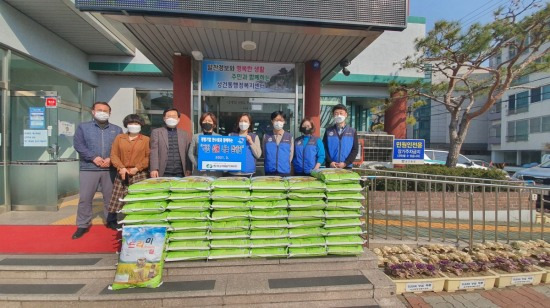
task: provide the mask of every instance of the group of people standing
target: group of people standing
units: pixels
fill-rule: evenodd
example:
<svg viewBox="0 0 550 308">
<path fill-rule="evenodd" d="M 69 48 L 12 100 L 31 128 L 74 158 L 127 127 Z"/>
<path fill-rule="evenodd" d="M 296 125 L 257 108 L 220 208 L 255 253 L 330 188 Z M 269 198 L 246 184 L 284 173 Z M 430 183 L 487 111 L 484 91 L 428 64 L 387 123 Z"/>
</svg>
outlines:
<svg viewBox="0 0 550 308">
<path fill-rule="evenodd" d="M 143 119 L 137 114 L 130 114 L 123 119 L 123 126 L 127 129 L 125 134 L 120 127 L 108 122 L 112 108 L 106 102 L 96 102 L 92 108 L 93 120 L 79 125 L 74 138 L 74 148 L 80 155 L 80 197 L 77 213 L 77 229 L 72 238 L 77 239 L 83 236 L 89 229 L 92 218 L 92 200 L 99 186 L 103 195 L 104 211 L 107 228 L 118 229 L 117 214 L 124 204 L 119 200 L 126 195 L 128 186 L 150 177 L 184 177 L 193 174 L 222 176 L 222 172 L 199 171 L 197 167 L 198 163 L 198 141 L 200 135 L 216 135 L 217 119 L 215 115 L 209 112 L 202 114 L 199 121 L 202 131 L 191 138 L 186 132 L 177 127 L 181 116 L 177 109 L 166 109 L 163 114 L 164 126 L 153 130 L 150 137 L 143 135 L 140 130 L 145 124 Z M 346 124 L 347 109 L 344 105 L 337 105 L 332 108 L 334 124 L 327 128 L 322 140 L 314 135 L 316 128 L 310 118 L 304 118 L 300 124 L 301 136 L 295 139 L 290 133 L 284 130 L 286 115 L 281 111 L 276 111 L 271 114 L 273 130 L 265 133 L 262 139 L 253 131 L 254 123 L 250 114 L 244 113 L 239 116 L 233 133 L 228 135 L 246 137 L 245 153 L 246 157 L 244 170 L 227 174 L 231 176 L 252 176 L 256 171 L 256 161 L 264 154 L 264 170 L 266 175 L 309 175 L 312 170 L 320 168 L 323 164 L 331 168 L 351 168 L 359 149 L 356 131 Z"/>
</svg>

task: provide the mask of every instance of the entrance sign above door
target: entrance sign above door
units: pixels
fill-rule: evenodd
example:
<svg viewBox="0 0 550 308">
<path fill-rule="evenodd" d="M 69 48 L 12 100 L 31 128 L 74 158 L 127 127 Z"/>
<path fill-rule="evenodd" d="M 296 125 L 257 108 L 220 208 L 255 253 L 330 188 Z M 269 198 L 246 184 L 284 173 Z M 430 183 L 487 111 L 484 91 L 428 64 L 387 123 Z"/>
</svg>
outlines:
<svg viewBox="0 0 550 308">
<path fill-rule="evenodd" d="M 284 93 L 294 93 L 296 81 L 295 68 L 295 64 L 273 63 L 247 62 L 204 60 L 202 66 L 202 91 L 234 91 Z"/>
</svg>

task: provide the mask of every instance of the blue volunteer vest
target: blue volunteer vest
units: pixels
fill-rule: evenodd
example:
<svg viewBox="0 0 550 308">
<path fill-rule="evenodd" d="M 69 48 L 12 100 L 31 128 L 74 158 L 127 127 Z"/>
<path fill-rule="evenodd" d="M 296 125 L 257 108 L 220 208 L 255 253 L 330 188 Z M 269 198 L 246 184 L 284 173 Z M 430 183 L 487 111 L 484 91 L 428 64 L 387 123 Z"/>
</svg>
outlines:
<svg viewBox="0 0 550 308">
<path fill-rule="evenodd" d="M 311 136 L 306 144 L 304 144 L 304 135 L 295 140 L 294 144 L 295 148 L 293 161 L 294 171 L 298 173 L 310 174 L 315 165 L 317 161 L 317 137 Z"/>
<path fill-rule="evenodd" d="M 290 155 L 292 135 L 285 131 L 280 142 L 278 146 L 272 132 L 270 132 L 265 134 L 265 157 L 264 168 L 266 173 L 271 174 L 275 173 L 284 174 L 290 174 L 291 169 L 290 166 Z"/>
<path fill-rule="evenodd" d="M 244 173 L 255 173 L 256 169 L 256 159 L 253 154 L 249 143 L 247 142 L 245 147 L 246 157 L 245 165 L 242 171 Z M 248 135 L 251 136 L 253 142 L 255 142 L 257 135 L 253 133 L 249 133 Z M 231 133 L 228 135 L 233 136 L 239 136 L 239 134 L 237 133 Z"/>
<path fill-rule="evenodd" d="M 327 139 L 328 154 L 332 162 L 344 162 L 351 152 L 353 146 L 354 140 L 355 130 L 347 125 L 341 135 L 338 134 L 338 128 L 334 125 L 326 129 Z M 352 167 L 351 163 L 348 167 Z"/>
</svg>

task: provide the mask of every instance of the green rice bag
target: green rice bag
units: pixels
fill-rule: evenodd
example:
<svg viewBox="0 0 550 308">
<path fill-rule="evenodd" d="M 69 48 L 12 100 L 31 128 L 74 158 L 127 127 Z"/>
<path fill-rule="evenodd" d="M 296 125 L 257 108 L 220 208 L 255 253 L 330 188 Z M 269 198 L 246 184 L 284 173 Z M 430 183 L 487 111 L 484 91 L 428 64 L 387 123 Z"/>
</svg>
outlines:
<svg viewBox="0 0 550 308">
<path fill-rule="evenodd" d="M 338 183 L 356 183 L 360 182 L 361 178 L 358 174 L 350 170 L 337 168 L 322 168 L 324 169 L 312 170 L 311 175 L 327 184 Z"/>
<path fill-rule="evenodd" d="M 289 237 L 292 238 L 317 237 L 323 236 L 325 232 L 322 228 L 318 227 L 310 227 L 308 228 L 295 228 L 289 229 Z"/>
<path fill-rule="evenodd" d="M 319 180 L 313 177 L 309 176 L 292 176 L 286 178 L 288 185 L 289 191 L 312 192 L 325 192 L 326 184 Z"/>
<path fill-rule="evenodd" d="M 362 245 L 353 245 L 347 246 L 328 246 L 327 249 L 328 254 L 333 255 L 360 255 L 364 253 L 364 249 L 363 249 Z"/>
<path fill-rule="evenodd" d="M 272 229 L 287 228 L 289 224 L 288 223 L 286 219 L 281 219 L 279 220 L 253 220 L 250 222 L 250 226 L 251 230 L 266 229 Z"/>
<path fill-rule="evenodd" d="M 157 178 L 152 178 L 146 179 L 128 186 L 128 193 L 131 194 L 151 193 L 162 192 L 168 192 L 170 189 L 170 182 L 175 178 L 163 177 L 159 177 Z"/>
<path fill-rule="evenodd" d="M 363 225 L 363 222 L 358 218 L 350 218 L 342 219 L 338 218 L 340 219 L 326 219 L 325 222 L 324 228 L 326 229 L 335 228 L 350 227 L 355 226 L 359 226 Z"/>
<path fill-rule="evenodd" d="M 325 209 L 325 216 L 327 219 L 346 218 L 357 218 L 362 217 L 361 211 L 353 210 L 334 210 L 326 211 Z"/>
<path fill-rule="evenodd" d="M 208 230 L 210 227 L 210 222 L 208 221 L 174 221 L 170 223 L 172 231 L 185 231 L 204 230 Z"/>
<path fill-rule="evenodd" d="M 250 227 L 250 223 L 248 219 L 239 219 L 241 220 L 223 221 L 213 221 L 210 228 L 212 232 L 222 232 L 237 231 L 248 230 Z"/>
<path fill-rule="evenodd" d="M 323 199 L 319 199 L 315 200 L 288 200 L 290 210 L 320 210 L 325 209 L 327 205 Z"/>
<path fill-rule="evenodd" d="M 167 221 L 167 212 L 163 212 L 165 213 L 147 214 L 134 214 L 134 213 L 126 215 L 123 220 L 119 221 L 120 224 L 128 224 L 147 223 L 151 223 Z"/>
<path fill-rule="evenodd" d="M 213 221 L 221 221 L 238 220 L 242 220 L 246 218 L 249 218 L 251 212 L 247 211 L 237 211 L 219 210 L 215 210 L 212 212 L 211 219 Z"/>
<path fill-rule="evenodd" d="M 192 250 L 188 251 L 170 251 L 166 253 L 165 261 L 167 262 L 178 261 L 187 261 L 200 260 L 204 260 L 208 259 L 209 251 L 210 250 Z"/>
<path fill-rule="evenodd" d="M 177 231 L 169 232 L 168 235 L 168 240 L 171 241 L 194 240 L 206 240 L 209 238 L 209 234 L 208 230 L 200 230 L 198 231 Z"/>
<path fill-rule="evenodd" d="M 250 190 L 250 179 L 247 177 L 219 177 L 214 180 L 211 184 L 212 189 L 217 190 Z"/>
<path fill-rule="evenodd" d="M 209 245 L 209 241 L 205 240 L 187 240 L 183 241 L 170 241 L 166 249 L 168 251 L 178 251 L 199 250 L 208 250 L 210 249 Z"/>
<path fill-rule="evenodd" d="M 128 224 L 125 225 L 128 226 L 140 226 L 159 227 L 163 227 L 167 228 L 168 231 L 173 231 L 173 230 L 169 222 L 165 221 L 160 221 L 162 222 L 143 222 Z"/>
<path fill-rule="evenodd" d="M 167 213 L 167 220 L 171 222 L 174 221 L 183 221 L 181 220 L 189 221 L 207 221 L 209 218 L 210 212 L 208 211 L 199 212 L 187 211 L 176 211 L 172 212 L 172 211 Z"/>
<path fill-rule="evenodd" d="M 286 192 L 280 191 L 253 191 L 250 196 L 250 199 L 254 201 L 259 200 L 272 201 L 276 201 L 284 199 L 288 198 L 287 197 Z"/>
<path fill-rule="evenodd" d="M 283 192 L 287 190 L 287 183 L 282 177 L 278 176 L 258 176 L 251 179 L 251 190 L 256 191 L 281 191 Z"/>
<path fill-rule="evenodd" d="M 274 258 L 272 257 L 278 258 L 287 257 L 288 255 L 287 249 L 284 247 L 274 247 L 270 248 L 251 248 L 250 253 L 251 257 L 262 258 Z"/>
<path fill-rule="evenodd" d="M 211 207 L 213 209 L 217 210 L 238 211 L 248 211 L 250 208 L 248 202 L 238 201 L 213 201 Z"/>
<path fill-rule="evenodd" d="M 365 199 L 364 195 L 361 193 L 349 193 L 341 192 L 331 193 L 327 192 L 326 197 L 329 202 L 332 201 L 340 201 L 340 200 L 344 201 L 357 200 L 361 201 Z"/>
<path fill-rule="evenodd" d="M 210 252 L 208 259 L 210 260 L 223 259 L 246 258 L 250 257 L 250 253 L 249 249 L 245 248 L 238 248 L 234 249 L 211 249 Z"/>
<path fill-rule="evenodd" d="M 288 229 L 281 228 L 283 229 L 272 229 L 256 230 L 252 230 L 250 234 L 250 238 L 253 239 L 268 239 L 283 238 L 287 238 L 288 236 Z"/>
<path fill-rule="evenodd" d="M 288 238 L 276 238 L 272 239 L 251 239 L 251 242 L 252 248 L 273 247 L 287 247 L 290 243 Z"/>
<path fill-rule="evenodd" d="M 288 199 L 293 200 L 305 200 L 322 201 L 326 197 L 324 192 L 307 192 L 295 191 L 292 191 L 288 192 Z"/>
<path fill-rule="evenodd" d="M 325 247 L 291 247 L 287 250 L 289 250 L 289 257 L 310 257 L 325 256 L 327 255 L 327 251 Z"/>
<path fill-rule="evenodd" d="M 168 191 L 164 192 L 144 193 L 129 194 L 125 196 L 126 197 L 120 199 L 120 201 L 126 202 L 130 202 L 151 201 L 162 201 L 167 199 L 170 197 L 170 193 Z"/>
<path fill-rule="evenodd" d="M 334 236 L 353 235 L 359 235 L 363 234 L 363 230 L 358 226 L 353 226 L 355 227 L 350 227 L 334 228 L 326 229 L 325 236 Z"/>
<path fill-rule="evenodd" d="M 324 247 L 325 245 L 325 238 L 323 237 L 308 237 L 306 238 L 291 238 L 289 247 L 316 247 L 320 246 Z"/>
<path fill-rule="evenodd" d="M 364 242 L 362 238 L 360 236 L 356 235 L 346 235 L 344 236 L 327 236 L 326 239 L 326 244 L 330 246 L 331 245 L 339 246 L 350 245 L 362 245 Z"/>
<path fill-rule="evenodd" d="M 210 192 L 204 191 L 199 191 L 197 192 L 171 192 L 171 193 L 168 199 L 173 201 L 176 200 L 186 200 L 194 202 L 201 201 L 206 201 L 210 200 Z"/>
<path fill-rule="evenodd" d="M 260 220 L 279 219 L 286 219 L 288 216 L 288 211 L 286 210 L 279 210 L 275 209 L 277 210 L 252 210 L 250 213 L 250 218 L 253 220 Z"/>
<path fill-rule="evenodd" d="M 360 201 L 351 201 L 340 200 L 336 201 L 328 201 L 326 209 L 327 211 L 332 210 L 359 210 L 363 208 L 362 202 Z"/>
<path fill-rule="evenodd" d="M 168 210 L 173 211 L 208 211 L 210 208 L 210 201 L 200 201 L 180 200 L 176 200 L 168 203 L 167 208 Z"/>
<path fill-rule="evenodd" d="M 250 201 L 248 202 L 248 206 L 252 209 L 284 209 L 288 208 L 288 201 L 284 199 L 282 200 L 256 200 Z"/>
<path fill-rule="evenodd" d="M 217 232 L 212 232 L 209 236 L 211 240 L 234 239 L 246 239 L 250 238 L 250 235 L 249 231 L 235 231 L 219 232 L 215 231 Z"/>
<path fill-rule="evenodd" d="M 250 200 L 250 191 L 246 190 L 219 190 L 215 189 L 211 194 L 211 199 L 215 201 L 231 201 L 244 202 Z"/>
<path fill-rule="evenodd" d="M 288 213 L 288 219 L 289 221 L 294 220 L 305 220 L 312 219 L 323 218 L 326 216 L 325 215 L 324 211 L 320 210 L 298 211 L 300 210 L 290 210 Z"/>
<path fill-rule="evenodd" d="M 167 201 L 155 201 L 149 202 L 145 201 L 143 202 L 138 202 L 125 204 L 119 212 L 126 213 L 124 214 L 133 213 L 160 213 L 164 212 L 167 206 Z"/>
<path fill-rule="evenodd" d="M 177 180 L 171 182 L 170 190 L 174 192 L 191 192 L 208 191 L 212 190 L 210 186 L 214 179 L 215 178 L 203 176 L 187 176 L 189 177 L 184 177 Z"/>
<path fill-rule="evenodd" d="M 360 192 L 364 189 L 363 188 L 360 183 L 350 183 L 344 184 L 338 183 L 340 184 L 332 184 L 326 185 L 326 192 Z"/>
<path fill-rule="evenodd" d="M 213 250 L 214 249 L 237 248 L 248 248 L 252 245 L 249 239 L 215 239 L 210 241 L 210 246 Z"/>
<path fill-rule="evenodd" d="M 324 219 L 320 218 L 314 218 L 316 219 L 304 220 L 289 220 L 288 223 L 288 228 L 300 228 L 317 227 L 321 227 L 325 224 Z"/>
</svg>

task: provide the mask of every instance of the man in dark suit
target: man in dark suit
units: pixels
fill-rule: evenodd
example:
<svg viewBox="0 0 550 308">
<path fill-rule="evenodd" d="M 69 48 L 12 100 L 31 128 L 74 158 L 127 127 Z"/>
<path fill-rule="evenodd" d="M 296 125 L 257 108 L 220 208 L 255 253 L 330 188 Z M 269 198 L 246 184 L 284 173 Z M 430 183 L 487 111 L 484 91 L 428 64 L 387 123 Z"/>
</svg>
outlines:
<svg viewBox="0 0 550 308">
<path fill-rule="evenodd" d="M 177 109 L 168 109 L 163 112 L 163 118 L 166 125 L 167 126 L 155 129 L 151 132 L 150 157 L 150 175 L 152 178 L 159 177 L 178 177 L 189 176 L 191 173 L 191 163 L 187 155 L 190 143 L 190 138 L 188 133 L 177 127 L 181 114 Z"/>
</svg>

